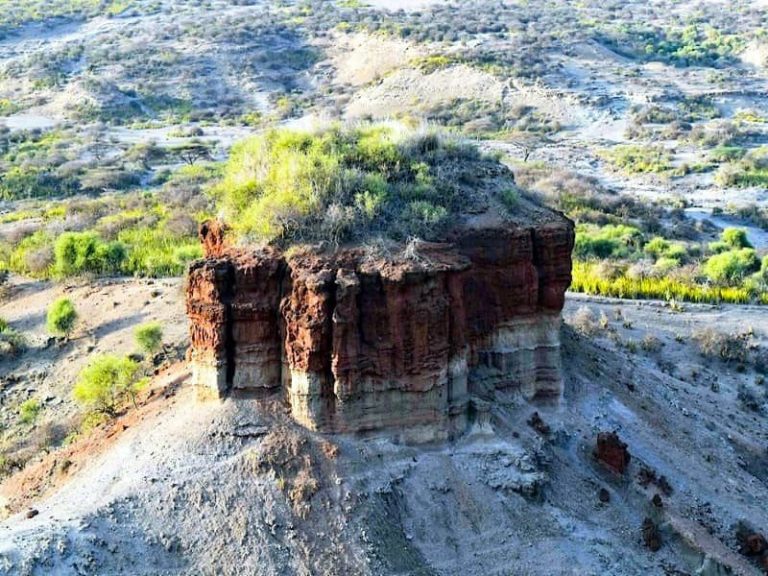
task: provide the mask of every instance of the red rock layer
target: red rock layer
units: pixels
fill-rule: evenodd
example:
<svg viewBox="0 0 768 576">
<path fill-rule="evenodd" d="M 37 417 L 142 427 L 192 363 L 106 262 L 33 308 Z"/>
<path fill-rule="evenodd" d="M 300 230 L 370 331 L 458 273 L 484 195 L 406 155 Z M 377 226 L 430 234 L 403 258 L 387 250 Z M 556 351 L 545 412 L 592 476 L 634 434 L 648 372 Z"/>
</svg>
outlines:
<svg viewBox="0 0 768 576">
<path fill-rule="evenodd" d="M 332 255 L 310 254 L 287 259 L 277 251 L 222 251 L 220 259 L 208 259 L 194 265 L 189 274 L 188 308 L 192 326 L 192 354 L 197 382 L 221 395 L 232 389 L 284 387 L 296 419 L 314 429 L 344 431 L 441 424 L 446 431 L 453 420 L 463 421 L 468 397 L 501 387 L 518 387 L 528 396 L 559 393 L 559 315 L 570 280 L 573 226 L 564 220 L 534 229 L 519 228 L 464 231 L 447 244 L 424 244 L 410 259 L 369 261 L 360 251 L 342 251 Z"/>
</svg>

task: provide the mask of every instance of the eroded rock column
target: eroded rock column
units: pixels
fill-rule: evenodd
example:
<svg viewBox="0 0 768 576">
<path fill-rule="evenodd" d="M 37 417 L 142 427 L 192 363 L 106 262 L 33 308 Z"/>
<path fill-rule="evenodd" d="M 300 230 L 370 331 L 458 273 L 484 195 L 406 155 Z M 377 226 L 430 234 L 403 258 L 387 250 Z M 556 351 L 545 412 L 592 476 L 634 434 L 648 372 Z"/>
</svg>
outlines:
<svg viewBox="0 0 768 576">
<path fill-rule="evenodd" d="M 211 259 L 194 263 L 190 268 L 188 275 L 187 296 L 187 312 L 190 322 L 190 335 L 191 345 L 189 357 L 192 369 L 192 381 L 202 394 L 218 398 L 227 393 L 234 369 L 232 351 L 230 346 L 231 336 L 230 308 L 233 293 L 234 267 L 230 261 L 222 259 Z"/>
<path fill-rule="evenodd" d="M 422 427 L 436 438 L 464 428 L 470 401 L 492 402 L 497 390 L 519 391 L 525 398 L 560 396 L 562 389 L 560 349 L 560 313 L 570 280 L 573 227 L 567 220 L 538 226 L 464 230 L 451 243 L 422 245 L 418 257 L 371 261 L 355 249 L 327 254 L 309 252 L 289 258 L 274 249 L 228 251 L 192 266 L 189 276 L 188 309 L 192 326 L 192 359 L 195 384 L 220 397 L 229 391 L 282 389 L 296 421 L 314 430 L 344 432 Z"/>
<path fill-rule="evenodd" d="M 272 251 L 253 255 L 239 255 L 234 263 L 234 293 L 231 311 L 232 317 L 232 345 L 234 349 L 234 371 L 232 379 L 232 388 L 241 390 L 278 388 L 281 383 L 281 326 L 279 308 L 283 279 L 285 272 L 285 262 L 278 253 Z"/>
</svg>

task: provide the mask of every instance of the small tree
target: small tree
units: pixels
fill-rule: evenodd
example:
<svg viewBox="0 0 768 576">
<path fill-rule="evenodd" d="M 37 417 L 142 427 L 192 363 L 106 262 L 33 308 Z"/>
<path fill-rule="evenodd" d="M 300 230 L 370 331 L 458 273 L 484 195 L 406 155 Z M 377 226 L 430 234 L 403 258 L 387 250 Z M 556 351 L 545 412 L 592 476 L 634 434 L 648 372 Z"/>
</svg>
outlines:
<svg viewBox="0 0 768 576">
<path fill-rule="evenodd" d="M 198 161 L 203 160 L 209 160 L 212 158 L 210 145 L 194 138 L 191 142 L 181 144 L 171 149 L 171 152 L 177 154 L 187 165 L 192 166 Z"/>
<path fill-rule="evenodd" d="M 69 337 L 75 325 L 78 315 L 74 305 L 70 299 L 62 298 L 53 303 L 48 311 L 47 318 L 47 326 L 50 333 L 57 335 L 64 335 Z"/>
<path fill-rule="evenodd" d="M 135 340 L 138 346 L 146 353 L 152 355 L 156 354 L 162 346 L 163 334 L 160 324 L 153 322 L 137 327 L 134 333 Z"/>
<path fill-rule="evenodd" d="M 141 383 L 137 381 L 139 365 L 129 358 L 106 355 L 98 358 L 81 371 L 73 391 L 75 400 L 89 410 L 111 416 L 115 415 L 120 405 L 129 396 L 133 401 Z"/>
</svg>

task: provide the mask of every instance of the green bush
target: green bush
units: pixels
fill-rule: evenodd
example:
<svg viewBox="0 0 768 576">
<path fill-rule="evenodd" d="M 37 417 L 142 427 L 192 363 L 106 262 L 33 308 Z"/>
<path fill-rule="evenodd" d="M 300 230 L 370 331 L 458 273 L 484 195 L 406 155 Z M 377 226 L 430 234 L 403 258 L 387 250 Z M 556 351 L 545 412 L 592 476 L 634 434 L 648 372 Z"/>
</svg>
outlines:
<svg viewBox="0 0 768 576">
<path fill-rule="evenodd" d="M 226 218 L 238 234 L 252 240 L 289 242 L 293 240 L 329 239 L 335 241 L 364 236 L 372 231 L 388 233 L 398 240 L 415 235 L 436 236 L 465 205 L 475 200 L 469 195 L 457 194 L 461 173 L 469 172 L 468 163 L 490 162 L 480 157 L 477 150 L 434 133 L 416 135 L 392 126 L 374 125 L 348 129 L 334 127 L 315 134 L 276 129 L 233 146 L 221 183 L 213 190 Z"/>
<path fill-rule="evenodd" d="M 76 309 L 71 300 L 64 298 L 56 300 L 49 308 L 47 315 L 47 327 L 50 332 L 55 335 L 63 335 L 68 337 L 71 333 L 74 327 L 78 317 Z"/>
<path fill-rule="evenodd" d="M 731 283 L 742 279 L 760 268 L 760 263 L 753 248 L 741 248 L 732 250 L 711 256 L 704 264 L 703 269 L 704 274 L 711 280 L 718 283 Z"/>
<path fill-rule="evenodd" d="M 642 244 L 642 233 L 635 227 L 624 225 L 606 225 L 601 228 L 593 225 L 579 225 L 577 229 L 574 255 L 579 258 L 621 258 L 628 257 L 634 254 Z"/>
<path fill-rule="evenodd" d="M 688 251 L 684 245 L 677 243 L 671 243 L 662 237 L 658 236 L 653 238 L 643 246 L 643 251 L 655 259 L 675 260 L 678 265 L 688 259 Z"/>
<path fill-rule="evenodd" d="M 753 247 L 749 241 L 745 230 L 737 228 L 725 228 L 721 234 L 721 238 L 722 242 L 735 249 L 746 248 L 751 248 Z"/>
<path fill-rule="evenodd" d="M 644 252 L 656 258 L 661 256 L 670 248 L 670 244 L 667 240 L 662 237 L 657 236 L 648 241 L 643 248 Z"/>
<path fill-rule="evenodd" d="M 728 251 L 732 249 L 732 246 L 721 240 L 719 241 L 712 242 L 708 244 L 708 249 L 710 253 L 716 254 L 720 254 Z"/>
<path fill-rule="evenodd" d="M 202 249 L 197 239 L 181 239 L 167 231 L 154 228 L 142 227 L 136 227 L 121 231 L 118 235 L 118 241 L 131 247 L 122 266 L 124 272 L 136 276 L 158 277 L 179 275 L 183 273 L 187 263 L 202 256 Z"/>
<path fill-rule="evenodd" d="M 520 202 L 520 196 L 518 191 L 514 189 L 510 188 L 506 188 L 501 191 L 500 195 L 500 199 L 505 208 L 510 212 L 514 212 L 518 206 Z"/>
<path fill-rule="evenodd" d="M 75 400 L 88 410 L 114 416 L 121 405 L 129 398 L 133 399 L 138 389 L 138 383 L 139 365 L 131 359 L 109 355 L 105 355 L 97 358 L 88 366 L 82 370 L 74 387 L 73 394 Z"/>
<path fill-rule="evenodd" d="M 162 347 L 163 334 L 162 329 L 159 323 L 148 323 L 136 328 L 134 332 L 134 336 L 137 344 L 142 350 L 148 354 L 156 354 Z"/>
<path fill-rule="evenodd" d="M 19 405 L 19 414 L 21 422 L 25 424 L 31 424 L 36 420 L 42 407 L 37 399 L 28 399 Z"/>
<path fill-rule="evenodd" d="M 95 232 L 69 232 L 61 235 L 56 241 L 54 248 L 54 266 L 57 274 L 62 277 L 67 277 L 87 273 L 101 274 L 119 272 L 122 264 L 128 254 L 126 248 L 121 242 L 103 242 Z"/>
<path fill-rule="evenodd" d="M 680 260 L 664 256 L 660 257 L 662 258 L 657 259 L 654 265 L 654 269 L 661 275 L 667 275 L 673 270 L 680 266 Z"/>
<path fill-rule="evenodd" d="M 675 260 L 679 263 L 684 263 L 688 258 L 688 249 L 683 244 L 675 243 L 670 245 L 663 255 L 666 258 L 670 259 Z"/>
</svg>

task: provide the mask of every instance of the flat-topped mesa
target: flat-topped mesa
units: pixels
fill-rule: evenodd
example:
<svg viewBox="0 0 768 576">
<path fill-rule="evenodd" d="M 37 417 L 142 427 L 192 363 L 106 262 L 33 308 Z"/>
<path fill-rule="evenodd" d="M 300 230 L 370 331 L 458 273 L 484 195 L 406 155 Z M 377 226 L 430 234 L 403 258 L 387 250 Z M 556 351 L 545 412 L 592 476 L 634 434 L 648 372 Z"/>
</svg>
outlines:
<svg viewBox="0 0 768 576">
<path fill-rule="evenodd" d="M 190 266 L 186 308 L 191 320 L 191 357 L 195 383 L 218 398 L 239 390 L 283 390 L 296 420 L 313 430 L 343 432 L 427 426 L 446 435 L 464 429 L 470 398 L 491 398 L 495 389 L 518 389 L 526 398 L 559 396 L 562 388 L 559 330 L 564 294 L 571 281 L 571 254 L 574 238 L 572 222 L 548 212 L 547 217 L 527 226 L 506 222 L 504 226 L 464 227 L 442 244 L 420 243 L 415 251 L 402 251 L 399 257 L 373 258 L 360 249 L 339 250 L 330 255 L 311 252 L 288 256 L 276 249 L 225 249 L 208 237 L 206 247 L 209 257 Z"/>
</svg>

